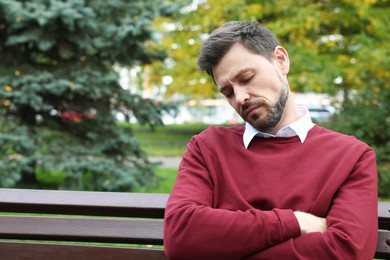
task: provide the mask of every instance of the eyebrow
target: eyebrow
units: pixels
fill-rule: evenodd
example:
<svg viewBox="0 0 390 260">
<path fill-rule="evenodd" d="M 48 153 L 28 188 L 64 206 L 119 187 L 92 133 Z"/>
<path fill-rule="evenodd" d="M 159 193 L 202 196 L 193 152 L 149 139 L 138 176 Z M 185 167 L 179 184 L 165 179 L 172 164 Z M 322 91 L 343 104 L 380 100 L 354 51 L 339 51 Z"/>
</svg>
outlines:
<svg viewBox="0 0 390 260">
<path fill-rule="evenodd" d="M 247 67 L 245 68 L 244 68 L 238 71 L 234 77 L 235 80 L 237 80 L 237 78 L 243 74 L 249 72 L 247 71 L 252 71 L 254 70 L 248 67 Z"/>
</svg>

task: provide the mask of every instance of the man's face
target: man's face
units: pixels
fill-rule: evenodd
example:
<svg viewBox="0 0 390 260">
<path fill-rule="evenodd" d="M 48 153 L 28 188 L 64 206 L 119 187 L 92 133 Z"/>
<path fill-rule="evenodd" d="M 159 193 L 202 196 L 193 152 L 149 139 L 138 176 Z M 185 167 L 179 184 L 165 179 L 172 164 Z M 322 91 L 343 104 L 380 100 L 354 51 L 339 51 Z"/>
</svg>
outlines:
<svg viewBox="0 0 390 260">
<path fill-rule="evenodd" d="M 285 58 L 288 64 L 288 57 L 284 50 L 280 53 L 275 53 L 276 59 L 270 61 L 260 55 L 249 52 L 242 44 L 235 43 L 222 59 L 219 64 L 213 67 L 213 75 L 220 92 L 227 98 L 230 104 L 243 119 L 257 129 L 263 132 L 273 133 L 283 119 L 284 110 L 289 94 L 289 88 L 286 77 L 289 67 L 287 69 L 279 59 L 285 53 Z M 280 52 L 280 49 L 276 49 L 275 52 Z"/>
</svg>

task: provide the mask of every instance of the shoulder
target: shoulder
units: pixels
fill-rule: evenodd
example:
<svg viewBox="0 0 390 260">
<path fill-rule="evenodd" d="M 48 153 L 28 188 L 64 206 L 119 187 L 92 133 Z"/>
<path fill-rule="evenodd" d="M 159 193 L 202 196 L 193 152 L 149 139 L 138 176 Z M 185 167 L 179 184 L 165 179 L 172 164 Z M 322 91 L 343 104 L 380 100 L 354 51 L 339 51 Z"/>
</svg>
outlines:
<svg viewBox="0 0 390 260">
<path fill-rule="evenodd" d="M 192 138 L 192 141 L 197 143 L 201 142 L 209 146 L 214 146 L 217 142 L 220 146 L 221 143 L 227 144 L 225 143 L 233 143 L 242 142 L 243 135 L 245 128 L 243 125 L 238 126 L 210 126 L 206 129 L 197 135 Z"/>
<path fill-rule="evenodd" d="M 349 135 L 339 132 L 324 128 L 317 125 L 313 128 L 313 130 L 310 136 L 315 137 L 312 139 L 319 141 L 319 142 L 328 144 L 329 146 L 340 147 L 345 147 L 351 149 L 355 149 L 372 150 L 372 148 L 362 141 L 357 139 L 354 135 Z"/>
<path fill-rule="evenodd" d="M 241 126 L 210 126 L 199 134 L 200 139 L 201 138 L 218 137 L 225 136 L 223 137 L 232 136 L 242 136 L 244 132 L 245 128 L 243 125 L 239 125 Z"/>
</svg>

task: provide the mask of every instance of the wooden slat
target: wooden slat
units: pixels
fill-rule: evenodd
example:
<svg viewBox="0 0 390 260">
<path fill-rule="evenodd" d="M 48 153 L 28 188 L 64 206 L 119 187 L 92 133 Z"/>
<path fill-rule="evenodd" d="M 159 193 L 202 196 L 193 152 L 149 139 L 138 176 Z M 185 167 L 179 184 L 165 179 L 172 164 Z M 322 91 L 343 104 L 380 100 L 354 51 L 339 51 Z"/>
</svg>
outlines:
<svg viewBox="0 0 390 260">
<path fill-rule="evenodd" d="M 44 213 L 67 214 L 92 215 L 101 216 L 123 216 L 146 217 L 163 218 L 166 204 L 168 198 L 168 194 L 151 194 L 137 193 L 115 192 L 96 192 L 74 191 L 42 190 L 12 189 L 0 189 L 0 208 L 2 212 Z"/>
<path fill-rule="evenodd" d="M 75 218 L 53 217 L 29 216 L 0 216 L 0 237 L 10 239 L 52 240 L 67 241 L 109 242 L 114 243 L 128 243 L 151 244 L 163 244 L 163 220 L 158 219 L 150 220 L 127 219 L 109 218 Z"/>
<path fill-rule="evenodd" d="M 382 259 L 390 259 L 390 231 L 379 230 L 378 237 L 378 242 L 376 250 L 375 258 Z"/>
<path fill-rule="evenodd" d="M 385 229 L 390 230 L 390 202 L 379 202 L 378 205 L 378 220 L 379 228 L 381 229 Z"/>
<path fill-rule="evenodd" d="M 96 260 L 113 259 L 149 260 L 167 260 L 167 259 L 162 249 L 153 249 L 121 247 L 96 246 L 82 245 L 57 244 L 45 243 L 23 242 L 8 242 L 0 241 L 0 253 L 1 259 L 10 260 L 18 260 L 22 259 L 37 260 L 47 259 L 66 260 L 86 260 L 92 259 Z"/>
</svg>

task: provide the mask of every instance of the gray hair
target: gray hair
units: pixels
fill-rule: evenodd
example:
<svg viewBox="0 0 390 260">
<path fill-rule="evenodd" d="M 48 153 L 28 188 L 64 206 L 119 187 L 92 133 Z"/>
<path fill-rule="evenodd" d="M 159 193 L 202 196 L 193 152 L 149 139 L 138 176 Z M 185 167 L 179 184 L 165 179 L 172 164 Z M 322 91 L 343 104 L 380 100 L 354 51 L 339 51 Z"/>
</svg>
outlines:
<svg viewBox="0 0 390 260">
<path fill-rule="evenodd" d="M 273 51 L 279 44 L 279 43 L 276 37 L 271 31 L 255 22 L 243 21 L 231 21 L 224 24 L 212 32 L 208 39 L 206 39 L 202 45 L 197 63 L 200 69 L 206 71 L 209 75 L 213 77 L 212 66 L 216 66 L 227 52 L 228 52 L 232 45 L 238 42 L 242 44 L 251 52 L 262 55 L 269 60 L 273 60 Z"/>
</svg>

